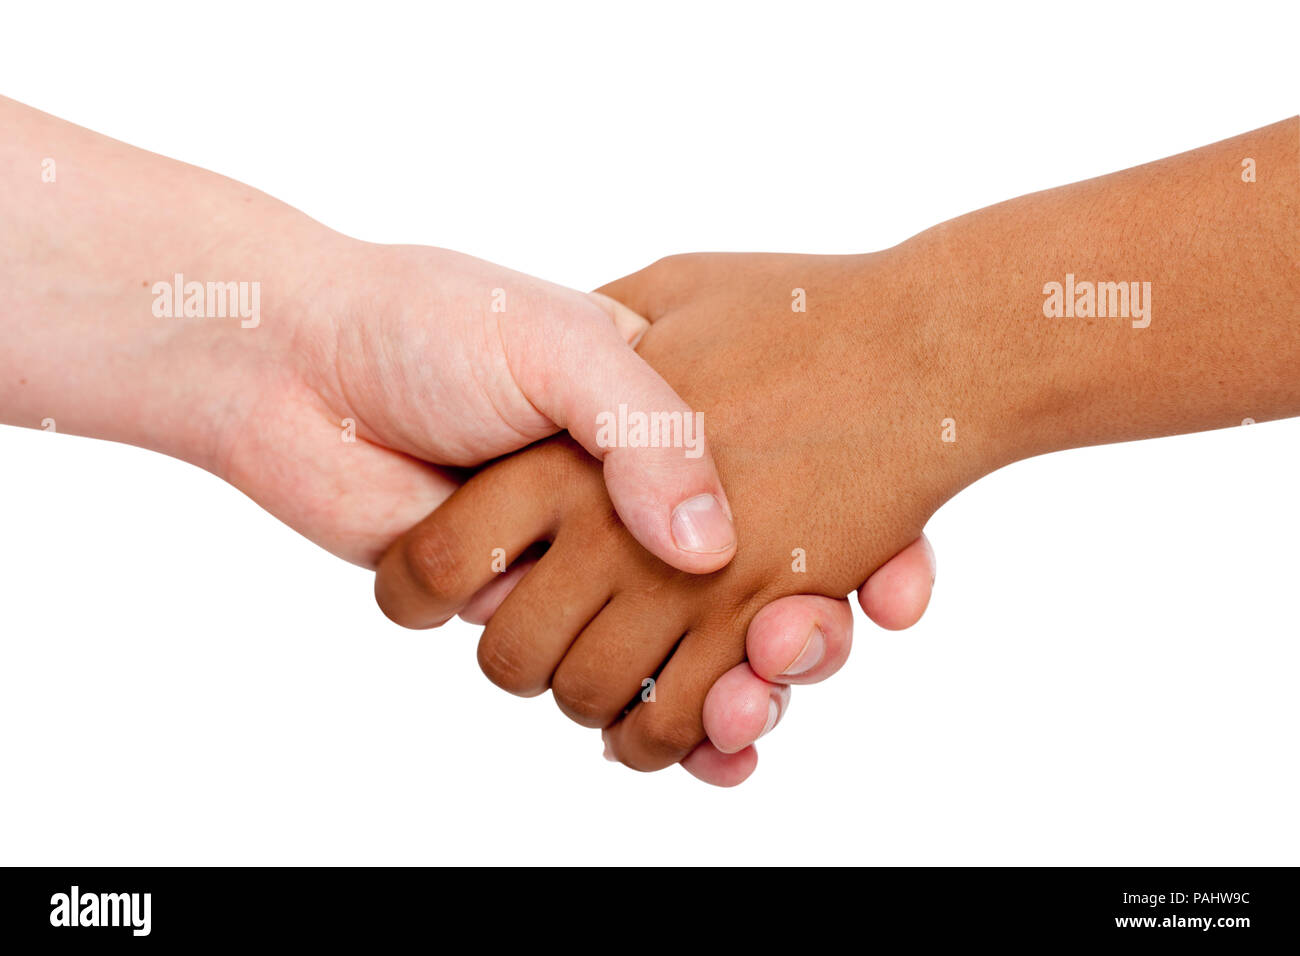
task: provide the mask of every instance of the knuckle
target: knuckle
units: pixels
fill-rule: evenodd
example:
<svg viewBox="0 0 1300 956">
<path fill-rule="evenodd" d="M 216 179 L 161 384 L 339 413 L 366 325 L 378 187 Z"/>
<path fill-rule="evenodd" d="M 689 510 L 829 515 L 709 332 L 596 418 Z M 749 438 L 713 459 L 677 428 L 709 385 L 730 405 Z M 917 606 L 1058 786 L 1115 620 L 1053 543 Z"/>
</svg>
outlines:
<svg viewBox="0 0 1300 956">
<path fill-rule="evenodd" d="M 565 715 L 581 726 L 595 728 L 606 726 L 618 712 L 618 705 L 611 705 L 611 696 L 607 688 L 580 667 L 562 666 L 552 679 L 552 693 L 557 705 Z"/>
<path fill-rule="evenodd" d="M 688 755 L 703 738 L 703 731 L 698 718 L 691 720 L 676 718 L 666 712 L 651 709 L 635 729 L 640 760 L 637 769 L 654 770 L 661 769 L 676 763 Z"/>
<path fill-rule="evenodd" d="M 451 600 L 462 596 L 466 574 L 465 562 L 453 542 L 446 534 L 429 531 L 420 531 L 406 544 L 405 555 L 408 571 L 412 579 L 432 597 L 445 600 Z"/>
<path fill-rule="evenodd" d="M 528 645 L 525 637 L 507 623 L 499 621 L 495 616 L 485 629 L 478 645 L 477 657 L 480 668 L 492 683 L 511 694 L 527 697 L 535 696 L 545 690 L 544 686 L 539 687 L 536 679 L 527 666 L 527 660 L 524 650 Z"/>
</svg>

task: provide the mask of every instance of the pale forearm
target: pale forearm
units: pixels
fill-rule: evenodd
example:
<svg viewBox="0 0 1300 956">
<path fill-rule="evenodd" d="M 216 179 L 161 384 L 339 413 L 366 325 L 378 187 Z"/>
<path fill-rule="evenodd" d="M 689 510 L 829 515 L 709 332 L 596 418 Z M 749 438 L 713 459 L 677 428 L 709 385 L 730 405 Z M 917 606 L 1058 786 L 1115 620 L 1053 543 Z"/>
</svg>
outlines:
<svg viewBox="0 0 1300 956">
<path fill-rule="evenodd" d="M 0 284 L 5 300 L 0 310 L 0 422 L 33 427 L 52 419 L 57 430 L 138 444 L 212 467 L 213 443 L 226 419 L 243 413 L 240 383 L 263 372 L 263 356 L 282 346 L 283 331 L 271 320 L 277 304 L 299 294 L 305 281 L 296 237 L 304 245 L 319 241 L 326 230 L 278 201 L 224 177 L 123 144 L 0 97 Z M 162 294 L 161 283 L 174 288 L 177 274 L 186 283 L 220 283 L 221 299 L 230 290 L 246 292 L 242 313 L 231 296 L 224 308 L 209 309 L 205 296 L 203 315 L 186 317 L 184 298 Z M 257 319 L 245 317 L 257 303 Z"/>
</svg>

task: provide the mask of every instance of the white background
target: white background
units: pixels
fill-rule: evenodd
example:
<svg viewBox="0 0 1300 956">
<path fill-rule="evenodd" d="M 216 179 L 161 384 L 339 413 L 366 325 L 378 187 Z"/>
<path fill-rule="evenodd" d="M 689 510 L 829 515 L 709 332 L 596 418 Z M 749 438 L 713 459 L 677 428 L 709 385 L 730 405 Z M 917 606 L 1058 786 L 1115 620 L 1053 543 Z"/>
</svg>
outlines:
<svg viewBox="0 0 1300 956">
<path fill-rule="evenodd" d="M 1296 594 L 1300 421 L 1048 456 L 988 477 L 944 507 L 929 526 L 940 563 L 935 601 L 921 626 L 890 635 L 861 620 L 851 663 L 826 685 L 800 689 L 749 783 L 731 792 L 706 787 L 678 769 L 646 777 L 601 760 L 599 735 L 568 723 L 548 699 L 515 700 L 491 686 L 474 665 L 475 627 L 408 633 L 387 622 L 370 600 L 371 576 L 316 549 L 207 473 L 135 448 L 0 427 L 0 861 L 39 864 L 302 863 L 891 863 L 1272 864 L 1300 862 Z M 111 136 L 242 179 L 360 238 L 444 245 L 589 289 L 671 252 L 702 250 L 853 252 L 889 246 L 934 223 L 1005 198 L 1134 165 L 1268 124 L 1300 111 L 1296 5 L 1081 4 L 1080 8 L 888 5 L 453 5 L 437 10 L 369 2 L 348 9 L 227 3 L 132 5 L 10 4 L 0 16 L 0 91 Z"/>
</svg>

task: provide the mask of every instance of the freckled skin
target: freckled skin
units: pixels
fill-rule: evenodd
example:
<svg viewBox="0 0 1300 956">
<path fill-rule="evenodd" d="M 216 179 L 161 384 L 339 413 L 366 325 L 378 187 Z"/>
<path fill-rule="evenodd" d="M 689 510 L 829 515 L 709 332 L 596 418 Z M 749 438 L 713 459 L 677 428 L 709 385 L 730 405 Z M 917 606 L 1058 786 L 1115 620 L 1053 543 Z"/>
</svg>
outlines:
<svg viewBox="0 0 1300 956">
<path fill-rule="evenodd" d="M 379 577 L 380 603 L 413 600 L 452 611 L 484 583 L 481 556 L 505 542 L 512 557 L 539 538 L 552 547 L 503 603 L 481 637 L 479 660 L 491 680 L 518 694 L 538 694 L 550 687 L 560 708 L 583 725 L 606 727 L 611 753 L 633 768 L 652 771 L 679 761 L 704 737 L 701 710 L 710 685 L 744 658 L 746 626 L 766 601 L 800 592 L 842 597 L 914 538 L 940 503 L 989 471 L 1050 450 L 1199 430 L 1300 414 L 1300 229 L 1300 122 L 1295 119 L 1124 172 L 999 204 L 941 225 L 889 250 L 867 256 L 699 255 L 672 257 L 602 289 L 653 321 L 638 350 L 704 419 L 705 432 L 734 509 L 739 550 L 730 566 L 707 576 L 682 575 L 653 559 L 620 527 L 602 487 L 599 468 L 562 436 L 528 449 L 480 473 L 384 556 Z M 1100 281 L 1151 282 L 1151 323 L 1144 329 L 1117 318 L 1044 318 L 1042 289 L 1069 273 Z M 1238 174 L 1247 155 L 1270 173 L 1245 184 Z M 656 701 L 631 705 L 647 676 L 656 676 Z M 807 572 L 791 572 L 793 548 L 807 553 Z M 806 313 L 790 308 L 795 288 L 806 291 Z M 941 440 L 947 418 L 955 422 L 956 442 Z"/>
</svg>

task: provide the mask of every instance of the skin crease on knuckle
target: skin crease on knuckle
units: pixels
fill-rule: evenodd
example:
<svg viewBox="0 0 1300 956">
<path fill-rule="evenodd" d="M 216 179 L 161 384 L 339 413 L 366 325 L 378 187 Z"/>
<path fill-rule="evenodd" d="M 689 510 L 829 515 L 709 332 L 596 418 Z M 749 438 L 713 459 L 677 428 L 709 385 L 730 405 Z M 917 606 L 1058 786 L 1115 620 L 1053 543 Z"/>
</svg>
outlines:
<svg viewBox="0 0 1300 956">
<path fill-rule="evenodd" d="M 646 717 L 625 728 L 624 737 L 616 751 L 621 761 L 630 768 L 645 772 L 654 772 L 672 766 L 686 757 L 704 739 L 700 720 L 685 709 L 672 709 L 665 707 L 645 711 Z"/>
<path fill-rule="evenodd" d="M 494 617 L 486 627 L 477 647 L 477 659 L 481 670 L 494 685 L 516 696 L 527 697 L 537 696 L 545 691 L 545 685 L 539 687 L 521 667 L 523 652 L 527 645 L 527 635 L 519 636 L 502 624 Z"/>
<path fill-rule="evenodd" d="M 562 663 L 555 673 L 552 682 L 552 694 L 559 709 L 573 721 L 584 727 L 599 728 L 606 725 L 611 707 L 611 696 L 598 676 L 594 677 L 579 668 Z"/>
<path fill-rule="evenodd" d="M 427 594 L 436 600 L 443 602 L 453 599 L 463 591 L 466 574 L 465 559 L 446 526 L 430 526 L 421 529 L 404 544 L 404 558 L 410 579 L 418 583 Z"/>
</svg>

